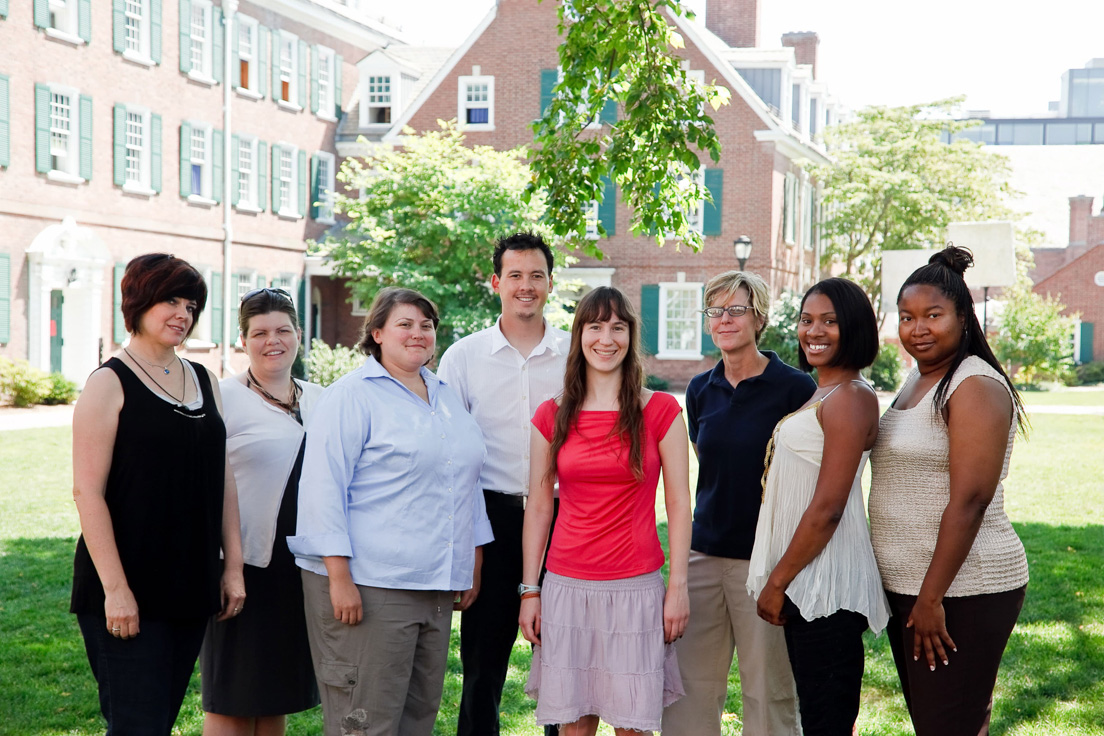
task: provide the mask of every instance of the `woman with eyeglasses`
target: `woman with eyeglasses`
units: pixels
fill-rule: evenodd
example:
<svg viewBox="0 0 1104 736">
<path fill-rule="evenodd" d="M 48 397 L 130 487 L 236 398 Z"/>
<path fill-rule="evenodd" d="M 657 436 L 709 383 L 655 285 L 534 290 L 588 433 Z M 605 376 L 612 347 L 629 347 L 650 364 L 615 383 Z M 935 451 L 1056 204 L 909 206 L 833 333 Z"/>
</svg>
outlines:
<svg viewBox="0 0 1104 736">
<path fill-rule="evenodd" d="M 706 327 L 723 359 L 711 370 L 693 377 L 685 392 L 689 434 L 699 463 L 688 578 L 691 615 L 685 636 L 675 644 L 686 696 L 664 710 L 663 736 L 689 736 L 721 732 L 721 718 L 728 692 L 727 681 L 734 650 L 738 659 L 743 703 L 743 733 L 757 736 L 800 733 L 797 699 L 783 631 L 761 619 L 746 584 L 761 502 L 765 451 L 775 425 L 783 417 L 801 407 L 817 388 L 810 376 L 782 362 L 773 352 L 758 350 L 758 342 L 768 319 L 769 291 L 765 282 L 755 274 L 734 270 L 714 277 L 705 285 Z"/>
<path fill-rule="evenodd" d="M 245 580 L 251 603 L 237 618 L 223 621 L 210 619 L 200 659 L 205 736 L 282 736 L 286 728 L 286 715 L 314 707 L 320 702 L 307 637 L 301 578 L 285 538 L 295 533 L 299 481 L 307 420 L 322 387 L 292 378 L 292 367 L 299 350 L 300 332 L 296 307 L 287 291 L 263 287 L 247 293 L 241 300 L 238 315 L 241 340 L 250 364 L 244 373 L 221 381 L 226 420 L 228 457 L 238 489 Z"/>
<path fill-rule="evenodd" d="M 180 710 L 210 615 L 226 621 L 242 613 L 245 598 L 235 482 L 226 461 L 226 434 L 217 382 L 206 368 L 176 355 L 205 306 L 208 291 L 200 273 L 187 262 L 167 254 L 148 254 L 130 260 L 121 281 L 122 311 L 130 342 L 89 376 L 73 414 L 74 496 L 82 530 L 75 554 L 71 610 L 77 617 L 109 733 L 169 736 Z"/>
</svg>

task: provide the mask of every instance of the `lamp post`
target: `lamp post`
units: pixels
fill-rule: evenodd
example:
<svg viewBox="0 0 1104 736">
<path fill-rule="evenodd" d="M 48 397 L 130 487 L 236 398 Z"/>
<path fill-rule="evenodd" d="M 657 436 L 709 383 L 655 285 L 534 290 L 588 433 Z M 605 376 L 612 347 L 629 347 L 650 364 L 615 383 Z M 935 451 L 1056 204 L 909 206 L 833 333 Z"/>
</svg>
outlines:
<svg viewBox="0 0 1104 736">
<path fill-rule="evenodd" d="M 737 238 L 733 243 L 735 257 L 738 259 L 740 271 L 743 271 L 746 263 L 750 256 L 752 248 L 752 241 L 748 236 L 744 235 Z"/>
</svg>

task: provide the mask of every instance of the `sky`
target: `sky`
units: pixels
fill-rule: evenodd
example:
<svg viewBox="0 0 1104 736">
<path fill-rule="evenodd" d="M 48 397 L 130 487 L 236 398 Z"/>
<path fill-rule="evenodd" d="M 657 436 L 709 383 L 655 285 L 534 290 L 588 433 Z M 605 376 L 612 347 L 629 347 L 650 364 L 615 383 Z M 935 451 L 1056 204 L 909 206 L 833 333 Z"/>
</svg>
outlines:
<svg viewBox="0 0 1104 736">
<path fill-rule="evenodd" d="M 760 43 L 762 47 L 779 47 L 781 34 L 788 31 L 814 31 L 819 34 L 818 75 L 843 106 L 854 110 L 871 104 L 900 105 L 928 102 L 952 96 L 966 95 L 965 110 L 987 110 L 996 117 L 1047 115 L 1048 102 L 1059 99 L 1061 76 L 1066 69 L 1083 67 L 1091 58 L 1104 58 L 1104 0 L 1051 0 L 1045 3 L 1016 0 L 846 0 L 761 0 Z M 493 0 L 378 0 L 378 12 L 392 25 L 398 26 L 416 43 L 451 46 L 459 45 L 493 4 Z M 689 0 L 690 6 L 704 6 L 704 0 Z"/>
</svg>

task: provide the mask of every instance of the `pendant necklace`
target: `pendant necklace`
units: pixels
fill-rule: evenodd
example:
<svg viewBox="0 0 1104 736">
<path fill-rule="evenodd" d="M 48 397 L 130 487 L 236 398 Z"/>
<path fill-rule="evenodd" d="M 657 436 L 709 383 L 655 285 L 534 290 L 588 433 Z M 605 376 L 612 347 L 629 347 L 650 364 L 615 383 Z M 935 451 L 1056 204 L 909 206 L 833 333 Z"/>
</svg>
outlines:
<svg viewBox="0 0 1104 736">
<path fill-rule="evenodd" d="M 165 375 L 170 375 L 170 367 L 176 360 L 175 353 L 173 358 L 167 365 L 161 365 L 147 360 L 139 356 L 135 356 L 127 351 L 132 358 L 136 357 L 143 362 L 144 362 L 152 367 L 156 367 L 162 370 Z"/>
<path fill-rule="evenodd" d="M 134 360 L 136 364 L 148 378 L 152 381 L 171 399 L 181 405 L 183 405 L 183 399 L 186 394 L 186 389 L 184 371 L 181 371 L 182 395 L 179 400 L 155 379 L 136 359 L 134 355 L 130 353 L 128 349 L 124 347 L 124 352 Z M 167 366 L 163 368 L 166 375 L 170 373 Z M 156 364 L 150 363 L 151 366 L 162 367 Z M 179 359 L 174 356 L 174 361 Z M 168 365 L 172 366 L 172 361 Z"/>
<path fill-rule="evenodd" d="M 251 368 L 247 368 L 247 372 L 248 384 L 252 387 L 256 388 L 266 399 L 280 407 L 292 415 L 298 409 L 299 389 L 292 378 L 291 382 L 291 399 L 288 401 L 283 401 L 274 396 L 265 389 L 259 382 L 252 373 Z"/>
</svg>

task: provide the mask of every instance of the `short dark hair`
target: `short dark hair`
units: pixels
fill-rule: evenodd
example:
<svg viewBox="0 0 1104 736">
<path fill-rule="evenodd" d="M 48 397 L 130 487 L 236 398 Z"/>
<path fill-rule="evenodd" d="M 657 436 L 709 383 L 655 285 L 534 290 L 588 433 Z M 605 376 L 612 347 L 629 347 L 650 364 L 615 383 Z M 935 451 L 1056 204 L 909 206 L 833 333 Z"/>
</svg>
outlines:
<svg viewBox="0 0 1104 736">
<path fill-rule="evenodd" d="M 189 336 L 197 323 L 206 303 L 208 290 L 202 275 L 189 263 L 170 254 L 154 253 L 136 257 L 127 264 L 120 286 L 122 296 L 121 305 L 125 328 L 132 334 L 138 334 L 142 317 L 153 306 L 174 297 L 188 299 L 196 303 L 191 327 L 185 337 Z"/>
<path fill-rule="evenodd" d="M 383 328 L 395 306 L 402 304 L 410 304 L 416 306 L 426 318 L 431 319 L 435 330 L 439 324 L 439 315 L 436 305 L 428 298 L 416 290 L 397 287 L 389 287 L 380 291 L 373 301 L 362 327 L 358 347 L 363 353 L 381 361 L 381 347 L 371 334 L 374 330 Z"/>
<path fill-rule="evenodd" d="M 492 257 L 494 274 L 501 277 L 503 253 L 507 251 L 517 251 L 540 250 L 545 257 L 549 275 L 551 275 L 554 265 L 554 259 L 552 251 L 540 236 L 531 232 L 518 232 L 502 238 L 497 242 Z"/>
<path fill-rule="evenodd" d="M 868 296 L 857 284 L 845 278 L 830 278 L 821 281 L 811 287 L 803 297 L 800 311 L 804 311 L 805 302 L 812 294 L 822 294 L 830 300 L 833 306 L 839 328 L 840 340 L 838 348 L 829 365 L 848 369 L 861 370 L 871 365 L 877 356 L 879 345 L 877 319 Z M 813 371 L 799 343 L 798 348 L 799 367 L 805 372 Z"/>
<path fill-rule="evenodd" d="M 247 335 L 250 320 L 254 317 L 275 312 L 282 312 L 288 315 L 293 325 L 299 330 L 298 314 L 291 297 L 273 289 L 264 288 L 256 291 L 241 302 L 238 311 L 238 324 L 240 332 L 243 336 Z"/>
</svg>

